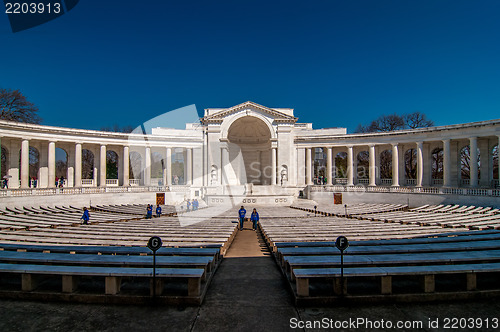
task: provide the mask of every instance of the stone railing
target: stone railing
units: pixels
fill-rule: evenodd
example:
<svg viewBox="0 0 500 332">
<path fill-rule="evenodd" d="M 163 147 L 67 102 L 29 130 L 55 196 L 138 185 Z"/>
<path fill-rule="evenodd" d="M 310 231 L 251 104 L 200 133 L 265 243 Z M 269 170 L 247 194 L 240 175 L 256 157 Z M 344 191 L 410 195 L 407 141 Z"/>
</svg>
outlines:
<svg viewBox="0 0 500 332">
<path fill-rule="evenodd" d="M 474 188 L 447 188 L 425 187 L 399 187 L 377 186 L 373 187 L 359 184 L 354 186 L 335 185 L 329 186 L 309 186 L 309 192 L 364 192 L 368 193 L 372 192 L 379 193 L 401 193 L 424 194 L 449 195 L 487 196 L 500 197 L 500 189 Z"/>
<path fill-rule="evenodd" d="M 138 186 L 139 187 L 130 186 L 126 187 L 114 186 L 108 187 L 90 187 L 46 188 L 9 189 L 0 190 L 0 197 L 15 197 L 28 196 L 61 195 L 97 194 L 108 193 L 144 192 L 161 192 L 170 191 L 170 187 L 160 186 L 152 186 L 146 187 Z M 183 187 L 175 191 L 186 191 Z"/>
<path fill-rule="evenodd" d="M 85 187 L 93 187 L 94 185 L 94 179 L 83 179 L 81 180 L 82 182 L 82 186 Z"/>
<path fill-rule="evenodd" d="M 444 182 L 443 179 L 432 179 L 432 185 L 443 185 Z"/>
<path fill-rule="evenodd" d="M 129 179 L 129 185 L 132 186 L 140 186 L 140 181 L 142 180 L 138 179 Z"/>
<path fill-rule="evenodd" d="M 119 184 L 118 179 L 106 179 L 106 186 L 118 186 Z"/>
<path fill-rule="evenodd" d="M 380 179 L 381 183 L 381 185 L 388 185 L 388 186 L 392 185 L 392 179 Z"/>
</svg>

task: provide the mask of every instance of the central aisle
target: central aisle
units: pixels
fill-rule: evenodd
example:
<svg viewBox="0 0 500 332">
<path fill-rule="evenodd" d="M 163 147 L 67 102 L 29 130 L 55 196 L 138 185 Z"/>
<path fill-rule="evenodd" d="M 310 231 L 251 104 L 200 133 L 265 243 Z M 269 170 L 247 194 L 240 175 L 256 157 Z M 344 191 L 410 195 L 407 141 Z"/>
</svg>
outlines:
<svg viewBox="0 0 500 332">
<path fill-rule="evenodd" d="M 216 273 L 213 279 L 193 327 L 193 331 L 203 331 L 226 330 L 232 331 L 281 330 L 289 325 L 290 318 L 298 316 L 285 282 L 264 241 L 261 236 L 251 229 L 251 223 L 246 221 L 244 230 L 239 231 Z"/>
</svg>

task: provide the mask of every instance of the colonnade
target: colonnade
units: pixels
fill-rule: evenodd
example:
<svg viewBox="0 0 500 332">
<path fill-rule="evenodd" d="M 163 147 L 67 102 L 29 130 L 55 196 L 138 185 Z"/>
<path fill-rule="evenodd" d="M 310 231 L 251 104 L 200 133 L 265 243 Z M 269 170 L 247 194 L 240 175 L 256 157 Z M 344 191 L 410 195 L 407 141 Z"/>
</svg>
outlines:
<svg viewBox="0 0 500 332">
<path fill-rule="evenodd" d="M 325 169 L 326 185 L 331 185 L 335 183 L 340 183 L 352 186 L 362 182 L 357 177 L 356 152 L 368 151 L 368 181 L 362 183 L 370 186 L 385 185 L 390 181 L 390 186 L 414 185 L 418 187 L 437 185 L 445 187 L 457 187 L 463 185 L 474 187 L 487 187 L 500 182 L 498 175 L 494 178 L 492 166 L 493 146 L 500 146 L 500 136 L 494 137 L 480 137 L 475 136 L 464 139 L 448 139 L 428 141 L 420 140 L 415 142 L 393 143 L 377 143 L 340 145 L 321 147 L 326 153 L 326 165 Z M 297 147 L 306 151 L 296 154 L 305 156 L 305 161 L 299 160 L 299 167 L 305 168 L 305 179 L 299 178 L 303 175 L 298 171 L 299 183 L 312 186 L 314 169 L 313 162 L 313 152 L 319 146 L 309 147 Z M 380 174 L 380 153 L 387 150 L 392 153 L 392 178 L 381 181 Z M 430 160 L 432 156 L 432 149 L 442 149 L 443 158 L 442 167 L 443 174 L 442 179 L 435 179 L 431 178 L 432 166 Z M 416 156 L 416 176 L 413 180 L 406 178 L 404 154 L 410 149 L 414 149 Z M 336 178 L 335 165 L 336 155 L 341 152 L 345 152 L 347 166 L 345 179 Z M 468 144 L 470 155 L 469 171 L 470 177 L 464 181 L 461 175 L 462 162 L 460 155 L 461 149 Z M 474 161 L 478 160 L 478 150 L 481 156 L 479 163 Z"/>
<path fill-rule="evenodd" d="M 37 188 L 56 188 L 56 148 L 61 148 L 67 153 L 67 167 L 65 187 L 99 186 L 97 187 L 139 185 L 138 181 L 131 181 L 129 172 L 131 152 L 140 152 L 142 161 L 141 170 L 141 184 L 145 186 L 159 185 L 151 182 L 152 153 L 162 152 L 163 161 L 162 182 L 168 186 L 173 185 L 172 176 L 172 153 L 175 147 L 162 147 L 138 146 L 107 144 L 91 144 L 80 142 L 72 143 L 64 142 L 59 145 L 57 141 L 49 141 L 31 140 L 36 143 L 36 147 L 39 152 L 37 183 Z M 30 171 L 30 140 L 2 139 L 0 143 L 5 144 L 6 160 L 8 164 L 5 165 L 9 188 L 29 188 L 31 184 Z M 184 157 L 184 169 L 185 185 L 193 185 L 193 147 L 183 148 Z M 94 174 L 93 179 L 84 179 L 83 174 L 83 149 L 89 149 L 94 155 Z M 107 165 L 107 151 L 114 151 L 118 157 L 118 179 L 107 179 L 106 175 Z"/>
</svg>

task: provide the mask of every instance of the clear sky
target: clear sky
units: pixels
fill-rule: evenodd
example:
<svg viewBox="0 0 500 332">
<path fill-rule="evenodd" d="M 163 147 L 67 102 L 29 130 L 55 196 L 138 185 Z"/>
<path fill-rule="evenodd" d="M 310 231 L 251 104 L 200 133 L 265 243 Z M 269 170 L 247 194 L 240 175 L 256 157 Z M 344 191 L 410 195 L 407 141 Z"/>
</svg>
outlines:
<svg viewBox="0 0 500 332">
<path fill-rule="evenodd" d="M 6 13 L 0 11 L 0 87 L 20 90 L 37 105 L 44 124 L 70 127 L 94 129 L 115 124 L 136 126 L 167 111 L 195 104 L 201 117 L 204 108 L 229 107 L 248 100 L 270 107 L 294 108 L 300 122 L 312 122 L 314 128 L 347 127 L 351 133 L 359 123 L 366 123 L 382 114 L 422 111 L 439 125 L 487 120 L 500 118 L 500 1 L 496 0 L 331 0 L 285 1 L 261 0 L 175 1 L 82 0 L 74 9 L 57 19 L 40 26 L 12 34 Z"/>
</svg>

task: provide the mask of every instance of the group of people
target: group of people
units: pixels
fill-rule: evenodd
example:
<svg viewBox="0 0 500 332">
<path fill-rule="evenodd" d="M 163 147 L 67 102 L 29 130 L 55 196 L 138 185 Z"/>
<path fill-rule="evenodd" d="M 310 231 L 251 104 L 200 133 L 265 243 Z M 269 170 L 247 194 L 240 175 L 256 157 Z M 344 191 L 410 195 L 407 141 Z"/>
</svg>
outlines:
<svg viewBox="0 0 500 332">
<path fill-rule="evenodd" d="M 186 203 L 186 211 L 189 212 L 192 208 L 192 211 L 196 211 L 198 209 L 199 205 L 199 203 L 197 199 L 193 199 L 191 202 L 189 198 Z"/>
<path fill-rule="evenodd" d="M 326 185 L 327 181 L 327 177 L 321 175 L 314 178 L 314 184 L 319 185 Z"/>
<path fill-rule="evenodd" d="M 153 206 L 152 204 L 148 204 L 146 210 L 146 219 L 152 219 L 153 212 Z M 156 211 L 156 216 L 157 218 L 161 217 L 162 211 L 162 209 L 160 205 L 157 205 L 156 208 L 155 213 Z"/>
<path fill-rule="evenodd" d="M 257 230 L 257 223 L 259 220 L 259 215 L 256 209 L 257 208 L 254 208 L 251 214 L 250 221 L 251 219 L 252 223 L 253 230 Z M 240 231 L 243 230 L 244 221 L 245 219 L 246 211 L 242 205 L 238 212 L 239 218 L 239 223 Z"/>
</svg>

